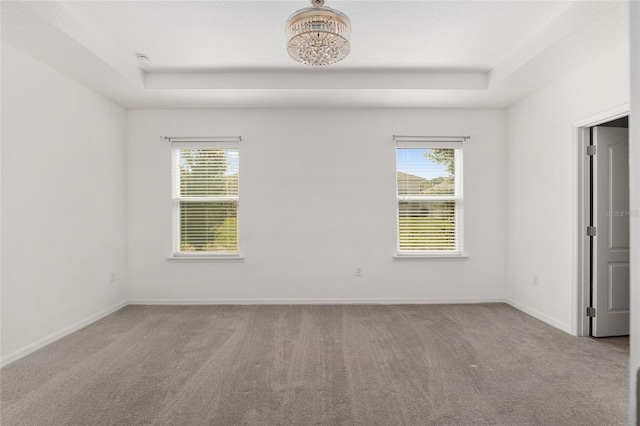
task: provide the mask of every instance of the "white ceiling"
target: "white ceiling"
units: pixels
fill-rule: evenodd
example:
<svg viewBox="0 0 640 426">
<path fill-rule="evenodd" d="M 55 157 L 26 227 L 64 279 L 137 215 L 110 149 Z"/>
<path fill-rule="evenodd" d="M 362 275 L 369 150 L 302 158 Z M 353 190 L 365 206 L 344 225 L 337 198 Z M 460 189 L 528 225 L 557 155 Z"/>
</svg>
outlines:
<svg viewBox="0 0 640 426">
<path fill-rule="evenodd" d="M 2 2 L 2 39 L 128 108 L 224 107 L 505 107 L 603 53 L 628 42 L 628 3 L 621 1 L 580 2 L 576 1 L 352 1 L 328 0 L 326 4 L 347 14 L 352 21 L 352 52 L 343 62 L 320 70 L 297 64 L 285 52 L 284 22 L 292 12 L 308 5 L 308 1 L 221 1 L 90 1 Z M 147 54 L 152 63 L 140 68 L 135 53 Z"/>
<path fill-rule="evenodd" d="M 346 1 L 330 0 L 326 4 L 346 13 L 351 19 L 353 31 L 351 56 L 332 68 L 421 68 L 489 70 L 571 4 L 567 2 L 419 2 Z M 144 51 L 153 61 L 149 69 L 305 68 L 289 58 L 285 50 L 284 22 L 297 9 L 310 5 L 306 0 L 290 1 L 144 2 L 63 2 L 64 6 L 115 44 L 124 53 L 131 56 Z"/>
</svg>

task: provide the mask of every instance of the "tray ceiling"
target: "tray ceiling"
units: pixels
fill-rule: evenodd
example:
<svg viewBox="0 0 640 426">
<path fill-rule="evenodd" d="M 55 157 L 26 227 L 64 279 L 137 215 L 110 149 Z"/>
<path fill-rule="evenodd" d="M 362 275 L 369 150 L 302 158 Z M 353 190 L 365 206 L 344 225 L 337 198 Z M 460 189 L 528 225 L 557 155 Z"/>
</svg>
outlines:
<svg viewBox="0 0 640 426">
<path fill-rule="evenodd" d="M 343 62 L 319 70 L 295 63 L 285 53 L 284 23 L 292 12 L 308 5 L 307 1 L 140 1 L 2 2 L 2 40 L 129 108 L 168 107 L 365 107 L 505 107 L 596 56 L 628 43 L 628 6 L 627 2 L 515 1 L 355 1 L 328 0 L 327 5 L 345 12 L 352 21 L 352 52 Z M 136 53 L 146 54 L 152 61 L 144 67 L 137 63 Z"/>
</svg>

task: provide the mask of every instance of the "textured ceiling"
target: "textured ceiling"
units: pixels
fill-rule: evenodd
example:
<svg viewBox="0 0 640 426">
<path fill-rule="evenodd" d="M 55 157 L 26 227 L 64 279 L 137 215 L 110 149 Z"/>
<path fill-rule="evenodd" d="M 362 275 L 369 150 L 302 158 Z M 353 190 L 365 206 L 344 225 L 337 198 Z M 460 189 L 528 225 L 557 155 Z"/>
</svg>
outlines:
<svg viewBox="0 0 640 426">
<path fill-rule="evenodd" d="M 285 52 L 284 23 L 290 14 L 308 5 L 307 1 L 253 1 L 231 0 L 203 1 L 4 1 L 0 1 L 2 40 L 86 86 L 128 108 L 297 107 L 405 107 L 504 108 L 608 51 L 628 48 L 628 1 L 381 1 L 375 0 L 353 1 L 328 0 L 326 4 L 349 15 L 353 26 L 351 55 L 341 63 L 329 67 L 315 68 L 297 64 Z M 137 63 L 136 53 L 148 54 L 152 63 L 142 67 Z"/>
</svg>

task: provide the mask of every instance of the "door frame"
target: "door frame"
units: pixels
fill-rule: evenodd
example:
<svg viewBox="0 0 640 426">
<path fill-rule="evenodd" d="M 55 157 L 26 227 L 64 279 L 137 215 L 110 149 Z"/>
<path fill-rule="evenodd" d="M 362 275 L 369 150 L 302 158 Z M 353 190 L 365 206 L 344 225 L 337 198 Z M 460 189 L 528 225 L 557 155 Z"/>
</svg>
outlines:
<svg viewBox="0 0 640 426">
<path fill-rule="evenodd" d="M 630 115 L 629 103 L 624 103 L 578 121 L 574 123 L 572 128 L 574 156 L 574 192 L 575 196 L 574 205 L 575 210 L 573 216 L 577 220 L 574 227 L 573 286 L 573 310 L 572 333 L 577 336 L 590 336 L 590 322 L 585 311 L 590 304 L 590 284 L 589 280 L 590 256 L 590 241 L 586 234 L 586 228 L 589 224 L 589 204 L 590 200 L 589 171 L 589 158 L 586 154 L 586 148 L 591 143 L 590 128 L 610 121 Z"/>
</svg>

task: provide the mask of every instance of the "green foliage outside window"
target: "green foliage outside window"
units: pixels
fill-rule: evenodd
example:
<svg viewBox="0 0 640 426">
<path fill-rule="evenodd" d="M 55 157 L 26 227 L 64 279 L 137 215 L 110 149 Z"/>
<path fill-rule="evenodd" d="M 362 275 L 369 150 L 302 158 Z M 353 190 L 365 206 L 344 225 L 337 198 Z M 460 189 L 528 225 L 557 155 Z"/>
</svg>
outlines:
<svg viewBox="0 0 640 426">
<path fill-rule="evenodd" d="M 237 226 L 238 197 L 238 175 L 237 170 L 230 170 L 230 163 L 228 157 L 228 150 L 222 149 L 182 149 L 180 153 L 179 165 L 180 179 L 180 197 L 188 199 L 180 202 L 180 252 L 238 252 Z M 217 202 L 215 198 L 223 198 Z"/>
<path fill-rule="evenodd" d="M 398 196 L 402 197 L 398 205 L 398 222 L 399 250 L 408 252 L 437 251 L 455 251 L 457 242 L 456 235 L 456 202 L 452 199 L 456 194 L 455 150 L 450 148 L 433 148 L 429 149 L 401 148 L 399 155 L 399 169 L 397 173 L 397 186 Z M 421 161 L 415 156 L 419 153 L 425 159 Z M 438 167 L 434 164 L 438 164 L 445 167 Z"/>
</svg>

